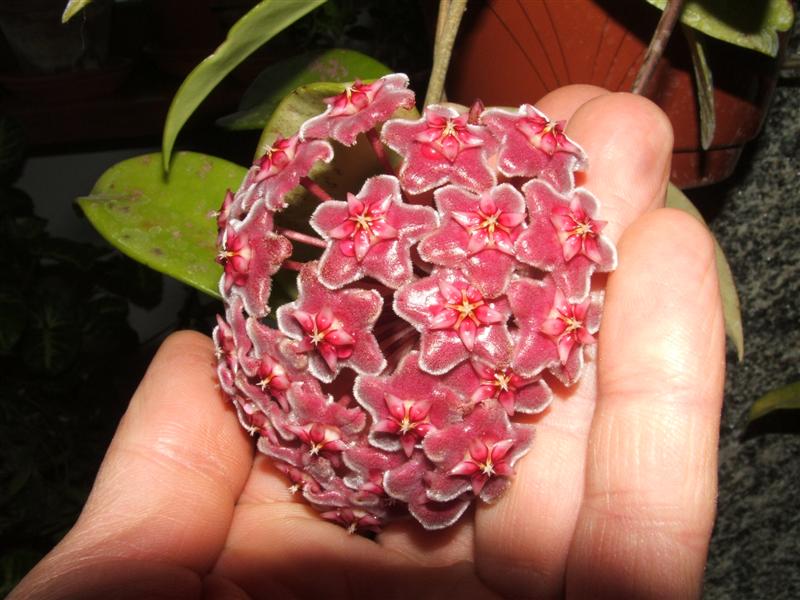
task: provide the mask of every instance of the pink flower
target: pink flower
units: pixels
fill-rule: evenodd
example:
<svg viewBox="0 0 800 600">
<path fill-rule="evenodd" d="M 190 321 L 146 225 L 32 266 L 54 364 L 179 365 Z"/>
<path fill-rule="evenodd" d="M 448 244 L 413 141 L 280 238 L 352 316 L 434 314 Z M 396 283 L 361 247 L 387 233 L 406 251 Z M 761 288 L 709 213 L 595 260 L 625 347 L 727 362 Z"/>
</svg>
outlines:
<svg viewBox="0 0 800 600">
<path fill-rule="evenodd" d="M 523 186 L 531 221 L 530 226 L 517 239 L 516 246 L 518 259 L 543 271 L 549 271 L 571 301 L 582 300 L 588 294 L 591 275 L 595 271 L 608 272 L 616 268 L 617 260 L 616 250 L 610 240 L 600 233 L 606 223 L 595 219 L 598 209 L 598 201 L 588 190 L 578 188 L 566 194 L 559 193 L 546 183 L 534 180 Z"/>
<path fill-rule="evenodd" d="M 286 394 L 292 382 L 303 382 L 311 384 L 314 380 L 307 372 L 307 361 L 303 361 L 299 364 L 293 360 L 292 342 L 278 331 L 263 324 L 256 319 L 250 317 L 247 321 L 247 333 L 253 345 L 253 352 L 240 358 L 242 373 L 237 380 L 237 387 L 248 397 L 257 403 L 263 404 L 269 399 L 274 399 L 283 411 L 289 411 L 289 406 Z"/>
<path fill-rule="evenodd" d="M 216 220 L 218 233 L 217 238 L 217 247 L 221 250 L 223 242 L 224 233 L 227 228 L 227 225 L 232 216 L 232 207 L 234 200 L 234 196 L 229 188 L 226 192 L 223 202 L 219 210 L 211 212 L 209 216 L 213 216 Z M 240 215 L 235 215 L 235 218 L 239 218 Z"/>
<path fill-rule="evenodd" d="M 271 232 L 273 225 L 272 215 L 268 210 L 260 209 L 251 212 L 243 222 L 236 224 L 228 224 L 223 237 L 222 247 L 216 260 L 224 267 L 225 272 L 220 284 L 220 294 L 226 296 L 234 289 L 241 295 L 245 308 L 250 315 L 261 318 L 270 312 L 268 301 L 271 289 L 271 276 L 277 272 L 284 261 L 291 255 L 292 249 L 291 243 L 283 236 Z"/>
<path fill-rule="evenodd" d="M 510 346 L 503 359 L 492 359 L 473 357 L 469 362 L 458 366 L 447 375 L 445 384 L 468 397 L 475 404 L 497 402 L 510 417 L 517 413 L 533 414 L 543 411 L 552 401 L 552 393 L 545 381 L 538 377 L 522 377 L 510 367 L 511 350 Z"/>
<path fill-rule="evenodd" d="M 381 518 L 363 509 L 355 509 L 344 507 L 321 513 L 321 517 L 331 521 L 345 528 L 348 534 L 352 534 L 367 530 L 375 532 L 380 532 L 380 526 L 383 522 Z"/>
<path fill-rule="evenodd" d="M 382 524 L 411 514 L 426 530 L 451 526 L 476 499 L 492 503 L 509 487 L 518 460 L 531 447 L 532 428 L 510 420 L 544 411 L 552 400 L 551 377 L 568 386 L 577 382 L 585 359 L 591 360 L 600 316 L 602 279 L 591 276 L 615 268 L 616 252 L 604 235 L 595 197 L 575 185 L 573 172 L 587 162 L 583 151 L 564 134 L 564 122 L 552 122 L 528 104 L 515 111 L 485 108 L 477 101 L 467 113 L 441 105 L 429 107 L 418 121 L 387 120 L 396 109 L 412 107 L 413 98 L 404 75 L 392 75 L 369 84 L 357 81 L 328 101 L 327 111 L 301 125 L 301 135 L 277 139 L 251 169 L 238 192 L 228 192 L 217 216 L 222 276 L 219 289 L 227 308 L 214 332 L 220 386 L 247 432 L 258 437 L 256 447 L 273 461 L 312 508 L 350 532 L 376 531 Z M 352 159 L 362 150 L 372 150 L 387 173 L 394 170 L 381 141 L 401 155 L 400 175 L 374 175 L 372 160 L 358 169 L 361 178 L 312 179 L 317 161 L 331 161 L 334 147 Z M 272 276 L 282 267 L 297 274 L 298 298 L 276 309 L 277 330 L 265 322 Z M 312 212 L 309 223 L 322 240 L 292 223 Z M 316 197 L 308 207 L 301 185 Z M 363 140 L 353 153 L 342 147 Z M 275 217 L 291 201 L 293 209 Z"/>
<path fill-rule="evenodd" d="M 342 457 L 346 466 L 354 473 L 345 477 L 344 482 L 350 488 L 359 491 L 353 500 L 361 505 L 374 505 L 385 501 L 387 497 L 383 485 L 384 476 L 386 472 L 406 462 L 404 456 L 398 453 L 381 451 L 366 445 L 362 446 L 356 445 L 346 450 Z"/>
<path fill-rule="evenodd" d="M 368 439 L 373 446 L 390 452 L 402 449 L 406 456 L 410 457 L 414 449 L 429 432 L 445 425 L 459 415 L 460 397 L 444 386 L 437 385 L 438 378 L 419 369 L 419 352 L 411 352 L 404 356 L 394 373 L 390 376 L 359 376 L 354 385 L 354 394 L 358 403 L 370 413 L 373 422 Z"/>
<path fill-rule="evenodd" d="M 440 474 L 438 479 L 432 477 L 428 495 L 431 499 L 444 502 L 469 489 L 487 503 L 497 499 L 508 485 L 516 461 L 527 452 L 532 438 L 532 430 L 524 426 L 510 423 L 504 410 L 499 407 L 481 407 L 473 411 L 463 422 L 433 433 L 426 437 L 423 447 L 426 456 L 437 465 L 437 470 Z"/>
<path fill-rule="evenodd" d="M 295 347 L 297 352 L 309 354 L 309 369 L 314 376 L 325 382 L 332 381 L 344 365 L 360 373 L 374 374 L 382 371 L 386 364 L 375 337 L 371 330 L 381 311 L 383 304 L 380 294 L 373 290 L 358 289 L 330 290 L 320 283 L 317 262 L 310 262 L 303 267 L 298 277 L 298 298 L 295 302 L 281 306 L 277 312 L 278 326 L 285 335 L 300 342 Z"/>
<path fill-rule="evenodd" d="M 435 501 L 428 497 L 427 479 L 434 473 L 435 467 L 425 456 L 422 452 L 416 451 L 409 459 L 399 466 L 387 472 L 384 478 L 384 487 L 391 497 L 406 503 L 412 516 L 427 530 L 436 530 L 448 527 L 455 523 L 469 506 L 471 500 L 467 494 L 462 493 L 447 501 L 441 502 Z"/>
<path fill-rule="evenodd" d="M 318 161 L 329 162 L 333 159 L 333 150 L 329 143 L 321 140 L 301 141 L 297 134 L 288 138 L 278 137 L 259 159 L 255 163 L 246 177 L 238 203 L 240 210 L 249 210 L 259 201 L 263 201 L 266 208 L 275 211 L 285 208 L 287 204 L 284 198 L 286 194 L 298 186 L 302 178 L 308 175 L 311 170 Z"/>
<path fill-rule="evenodd" d="M 325 100 L 329 107 L 324 113 L 307 121 L 300 130 L 302 139 L 321 138 L 331 138 L 347 146 L 355 144 L 358 135 L 372 129 L 390 117 L 399 109 L 413 109 L 415 102 L 414 93 L 407 89 L 408 78 L 402 74 L 388 75 L 369 84 L 364 84 L 358 80 L 346 87 L 341 94 Z"/>
<path fill-rule="evenodd" d="M 459 272 L 448 269 L 439 269 L 430 276 L 404 286 L 395 295 L 394 312 L 410 323 L 421 333 L 420 348 L 421 352 L 420 367 L 431 374 L 443 374 L 470 357 L 477 346 L 491 353 L 492 348 L 507 342 L 508 334 L 505 323 L 509 313 L 505 298 L 488 300 Z"/>
<path fill-rule="evenodd" d="M 564 385 L 571 385 L 579 378 L 584 358 L 583 347 L 595 343 L 594 333 L 599 329 L 600 298 L 593 294 L 580 303 L 570 303 L 562 291 L 556 287 L 552 279 L 548 277 L 541 282 L 529 279 L 519 279 L 509 286 L 508 296 L 512 312 L 519 326 L 519 339 L 511 366 L 518 372 L 528 376 L 535 376 L 544 368 L 548 368 Z"/>
<path fill-rule="evenodd" d="M 431 263 L 462 270 L 484 296 L 492 298 L 504 293 L 516 263 L 514 242 L 523 230 L 522 225 L 525 219 L 525 207 L 522 195 L 510 184 L 502 184 L 477 195 L 452 185 L 439 188 L 434 194 L 438 211 L 442 218 L 442 225 L 423 239 L 418 248 L 421 257 Z"/>
<path fill-rule="evenodd" d="M 382 175 L 368 179 L 357 196 L 348 193 L 347 202 L 330 201 L 322 202 L 311 217 L 311 225 L 329 244 L 320 260 L 320 280 L 327 286 L 334 289 L 366 276 L 371 276 L 389 287 L 396 288 L 410 280 L 413 275 L 409 248 L 425 233 L 437 225 L 437 214 L 429 207 L 408 205 L 402 202 L 399 183 L 394 176 Z"/>
<path fill-rule="evenodd" d="M 441 106 L 429 106 L 419 121 L 393 120 L 386 122 L 382 131 L 382 141 L 404 158 L 399 177 L 404 189 L 411 194 L 419 194 L 449 182 L 474 191 L 481 191 L 494 185 L 497 179 L 487 163 L 487 156 L 491 154 L 496 146 L 496 141 L 486 129 L 480 126 L 468 124 L 468 113 L 460 114 L 452 108 Z"/>
<path fill-rule="evenodd" d="M 481 120 L 501 142 L 498 160 L 498 170 L 507 177 L 523 176 L 528 177 L 536 177 L 550 183 L 558 190 L 570 190 L 574 185 L 574 171 L 584 168 L 586 160 L 585 152 L 564 134 L 564 121 L 551 121 L 533 106 L 524 103 L 515 114 L 502 109 L 489 109 L 482 114 Z"/>
</svg>

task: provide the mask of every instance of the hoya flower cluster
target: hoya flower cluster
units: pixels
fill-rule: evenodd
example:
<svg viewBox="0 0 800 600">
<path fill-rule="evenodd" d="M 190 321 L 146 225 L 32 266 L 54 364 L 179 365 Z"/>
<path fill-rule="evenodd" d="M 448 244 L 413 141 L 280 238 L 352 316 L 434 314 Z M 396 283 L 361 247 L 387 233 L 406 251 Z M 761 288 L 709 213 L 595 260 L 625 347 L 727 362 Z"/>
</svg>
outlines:
<svg viewBox="0 0 800 600">
<path fill-rule="evenodd" d="M 237 193 L 228 193 L 218 214 L 220 263 L 225 267 L 220 287 L 227 309 L 214 333 L 221 387 L 235 406 L 243 426 L 258 437 L 258 446 L 291 481 L 291 487 L 327 518 L 353 531 L 375 530 L 388 521 L 411 514 L 428 530 L 451 526 L 475 498 L 492 503 L 509 487 L 517 462 L 531 447 L 532 429 L 514 421 L 515 414 L 540 412 L 548 406 L 554 379 L 569 387 L 577 381 L 599 326 L 601 295 L 590 286 L 592 274 L 615 268 L 616 250 L 603 235 L 597 200 L 587 190 L 575 187 L 574 173 L 586 165 L 584 151 L 564 135 L 564 122 L 553 122 L 529 104 L 513 111 L 476 106 L 466 112 L 444 105 L 428 106 L 419 120 L 391 119 L 397 109 L 415 106 L 406 76 L 396 73 L 369 84 L 355 82 L 289 139 L 278 139 L 253 166 Z M 372 146 L 385 170 L 339 198 L 332 198 L 310 175 L 313 168 L 359 140 Z M 288 193 L 304 185 L 319 201 L 304 232 L 276 226 Z M 297 270 L 298 297 L 268 317 L 271 279 L 279 269 Z M 299 262 L 297 249 L 316 251 L 316 259 Z"/>
</svg>

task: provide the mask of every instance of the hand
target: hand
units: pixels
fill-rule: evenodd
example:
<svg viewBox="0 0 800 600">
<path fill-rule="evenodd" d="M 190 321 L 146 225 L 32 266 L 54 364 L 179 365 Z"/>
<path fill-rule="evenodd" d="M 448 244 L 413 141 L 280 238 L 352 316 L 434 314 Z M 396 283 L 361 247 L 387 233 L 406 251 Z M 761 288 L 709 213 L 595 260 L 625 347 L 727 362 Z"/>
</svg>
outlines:
<svg viewBox="0 0 800 600">
<path fill-rule="evenodd" d="M 387 598 L 553 598 L 557 597 L 678 598 L 699 596 L 715 507 L 718 427 L 724 370 L 724 335 L 711 238 L 702 226 L 685 214 L 663 208 L 673 136 L 667 119 L 649 100 L 587 86 L 573 86 L 551 93 L 537 105 L 553 118 L 570 119 L 567 133 L 587 150 L 591 167 L 581 183 L 600 197 L 607 235 L 618 241 L 619 267 L 609 278 L 597 356 L 574 389 L 556 389 L 552 408 L 532 419 L 538 431 L 531 452 L 518 463 L 515 484 L 496 505 L 480 505 L 447 532 L 423 532 L 413 521 L 392 524 L 373 541 L 348 534 L 290 495 L 287 482 L 254 447 L 216 387 L 212 341 L 196 333 L 171 335 L 155 357 L 115 435 L 83 513 L 70 533 L 25 579 L 9 598 Z"/>
</svg>

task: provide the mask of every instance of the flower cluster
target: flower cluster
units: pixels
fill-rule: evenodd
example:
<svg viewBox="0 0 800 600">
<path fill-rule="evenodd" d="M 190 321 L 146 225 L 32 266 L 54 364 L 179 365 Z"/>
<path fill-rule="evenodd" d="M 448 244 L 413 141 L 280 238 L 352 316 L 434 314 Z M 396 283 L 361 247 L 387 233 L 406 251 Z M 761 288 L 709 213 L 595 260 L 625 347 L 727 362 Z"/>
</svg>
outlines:
<svg viewBox="0 0 800 600">
<path fill-rule="evenodd" d="M 617 252 L 602 232 L 597 200 L 587 190 L 575 187 L 574 172 L 587 164 L 583 150 L 564 134 L 564 122 L 554 122 L 528 104 L 515 111 L 477 107 L 465 111 L 442 105 L 428 106 L 418 120 L 391 118 L 398 109 L 413 109 L 414 98 L 405 76 L 394 74 L 371 83 L 354 82 L 288 139 L 279 138 L 251 168 L 238 192 L 228 193 L 218 214 L 218 260 L 225 269 L 219 286 L 227 309 L 214 332 L 220 385 L 247 430 L 258 437 L 258 449 L 272 458 L 291 486 L 325 517 L 351 531 L 374 530 L 409 513 L 429 530 L 452 525 L 476 498 L 491 503 L 509 486 L 518 460 L 530 449 L 532 428 L 514 421 L 515 415 L 541 412 L 550 404 L 553 379 L 568 387 L 577 381 L 598 332 L 602 297 L 591 275 L 615 269 Z M 334 159 L 334 142 L 349 147 L 366 139 L 387 172 L 374 175 L 341 198 L 333 198 L 311 177 L 313 167 Z M 317 204 L 304 231 L 279 226 L 288 194 L 303 185 Z M 297 270 L 298 297 L 270 314 L 271 279 L 280 269 Z"/>
</svg>

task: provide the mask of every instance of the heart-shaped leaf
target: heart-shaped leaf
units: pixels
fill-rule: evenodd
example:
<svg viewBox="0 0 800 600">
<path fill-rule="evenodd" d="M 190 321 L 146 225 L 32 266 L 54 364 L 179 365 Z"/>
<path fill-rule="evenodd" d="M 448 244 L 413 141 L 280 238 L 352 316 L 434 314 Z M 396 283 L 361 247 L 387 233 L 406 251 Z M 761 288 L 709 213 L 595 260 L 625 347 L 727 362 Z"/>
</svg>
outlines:
<svg viewBox="0 0 800 600">
<path fill-rule="evenodd" d="M 220 119 L 217 124 L 232 130 L 263 129 L 280 101 L 299 86 L 322 81 L 337 82 L 349 82 L 357 79 L 364 80 L 376 79 L 391 72 L 388 67 L 366 55 L 355 51 L 342 49 L 333 49 L 322 52 L 304 54 L 281 61 L 265 69 L 253 82 L 245 93 L 240 104 L 239 111 Z"/>
<path fill-rule="evenodd" d="M 794 410 L 800 409 L 800 381 L 787 385 L 769 392 L 755 402 L 749 411 L 748 422 L 751 422 L 761 417 L 774 411 L 783 409 Z"/>
<path fill-rule="evenodd" d="M 777 32 L 787 31 L 793 25 L 794 13 L 790 0 L 687 0 L 681 15 L 682 23 L 717 39 L 775 57 L 779 46 Z M 645 0 L 649 3 L 663 10 L 668 0 Z"/>
<path fill-rule="evenodd" d="M 162 147 L 164 168 L 169 169 L 171 153 L 178 133 L 191 115 L 218 83 L 254 51 L 288 26 L 312 10 L 325 2 L 325 0 L 288 1 L 284 0 L 263 0 L 232 26 L 225 41 L 218 47 L 214 53 L 205 59 L 189 74 L 181 85 L 170 106 L 163 132 Z"/>
<path fill-rule="evenodd" d="M 739 361 L 743 360 L 744 352 L 744 341 L 740 307 L 739 299 L 733 278 L 732 272 L 722 249 L 714 238 L 717 271 L 719 282 L 726 333 L 736 348 Z M 705 225 L 705 221 L 700 213 L 688 198 L 674 184 L 669 184 L 666 199 L 666 205 L 683 211 L 693 216 Z"/>
<path fill-rule="evenodd" d="M 165 174 L 162 169 L 161 154 L 155 153 L 136 157 L 114 165 L 101 176 L 89 196 L 77 199 L 81 208 L 97 230 L 113 245 L 132 258 L 213 296 L 220 296 L 217 287 L 222 270 L 215 262 L 216 248 L 216 222 L 208 213 L 219 208 L 226 190 L 238 188 L 246 173 L 244 168 L 219 158 L 191 152 L 180 152 L 175 154 L 172 172 Z"/>
</svg>

